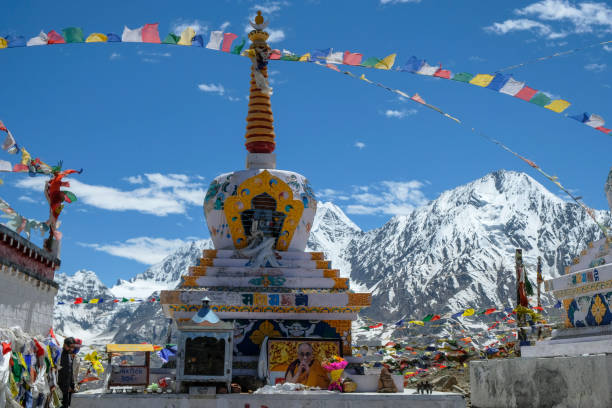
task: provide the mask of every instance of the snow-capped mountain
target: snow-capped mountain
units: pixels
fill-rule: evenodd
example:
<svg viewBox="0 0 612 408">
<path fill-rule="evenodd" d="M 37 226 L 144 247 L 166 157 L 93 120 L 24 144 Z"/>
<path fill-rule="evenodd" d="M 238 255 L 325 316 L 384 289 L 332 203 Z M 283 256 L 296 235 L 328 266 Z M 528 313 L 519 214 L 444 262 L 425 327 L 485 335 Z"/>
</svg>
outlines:
<svg viewBox="0 0 612 408">
<path fill-rule="evenodd" d="M 430 313 L 452 312 L 470 307 L 479 308 L 512 304 L 515 292 L 514 273 L 514 248 L 521 248 L 530 279 L 535 282 L 535 267 L 537 256 L 543 257 L 545 277 L 558 276 L 587 243 L 602 236 L 595 224 L 579 206 L 562 200 L 526 174 L 503 170 L 489 174 L 478 180 L 442 193 L 439 198 L 405 216 L 396 216 L 380 228 L 365 233 L 345 215 L 340 208 L 331 203 L 319 203 L 307 248 L 312 251 L 325 251 L 334 268 L 340 268 L 342 276 L 350 276 L 352 289 L 372 291 L 373 295 L 372 307 L 364 310 L 363 315 L 377 321 L 392 322 L 403 317 L 418 318 Z M 112 338 L 116 342 L 166 341 L 168 324 L 158 303 L 143 303 L 137 304 L 115 305 L 59 305 L 55 311 L 56 328 L 65 332 L 81 332 L 93 335 L 83 337 L 102 339 Z M 97 278 L 93 272 L 79 271 L 76 276 L 56 275 L 61 287 L 57 300 L 99 296 L 103 293 L 109 296 L 145 297 L 162 289 L 175 287 L 190 265 L 196 265 L 203 249 L 213 247 L 210 239 L 190 243 L 146 271 L 127 281 L 121 280 L 109 290 Z M 606 211 L 596 211 L 597 218 L 610 226 L 610 214 Z"/>
</svg>

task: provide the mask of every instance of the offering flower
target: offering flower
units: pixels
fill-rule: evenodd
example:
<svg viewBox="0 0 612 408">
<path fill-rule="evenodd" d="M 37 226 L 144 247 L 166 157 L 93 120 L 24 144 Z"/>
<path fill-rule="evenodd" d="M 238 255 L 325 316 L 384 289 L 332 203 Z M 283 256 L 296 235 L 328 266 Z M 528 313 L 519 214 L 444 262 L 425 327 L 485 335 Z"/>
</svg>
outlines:
<svg viewBox="0 0 612 408">
<path fill-rule="evenodd" d="M 346 360 L 339 356 L 334 356 L 325 360 L 320 365 L 330 373 L 331 382 L 327 390 L 337 390 L 341 392 L 343 391 L 340 379 L 344 369 L 348 363 Z"/>
</svg>

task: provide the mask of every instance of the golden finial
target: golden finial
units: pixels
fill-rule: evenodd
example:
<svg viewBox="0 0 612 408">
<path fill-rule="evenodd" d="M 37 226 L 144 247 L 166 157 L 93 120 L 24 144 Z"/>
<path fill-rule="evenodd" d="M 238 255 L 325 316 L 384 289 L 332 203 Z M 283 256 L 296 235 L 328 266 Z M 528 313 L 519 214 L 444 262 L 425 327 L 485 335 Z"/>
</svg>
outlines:
<svg viewBox="0 0 612 408">
<path fill-rule="evenodd" d="M 255 23 L 259 25 L 263 24 L 264 23 L 264 19 L 261 13 L 261 11 L 259 11 L 258 10 L 257 15 L 255 18 Z"/>
</svg>

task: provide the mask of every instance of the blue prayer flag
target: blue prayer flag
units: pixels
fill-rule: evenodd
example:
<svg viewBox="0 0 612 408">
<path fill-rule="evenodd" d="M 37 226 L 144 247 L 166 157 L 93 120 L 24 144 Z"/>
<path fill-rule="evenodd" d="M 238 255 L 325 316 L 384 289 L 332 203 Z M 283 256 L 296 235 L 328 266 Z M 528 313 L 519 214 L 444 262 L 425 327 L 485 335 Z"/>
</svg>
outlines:
<svg viewBox="0 0 612 408">
<path fill-rule="evenodd" d="M 399 326 L 403 325 L 404 321 L 404 319 L 402 319 L 394 324 L 397 326 Z"/>
<path fill-rule="evenodd" d="M 557 308 L 561 308 L 562 304 L 561 305 L 561 301 L 557 301 L 557 302 L 554 307 Z"/>
<path fill-rule="evenodd" d="M 497 73 L 493 79 L 486 88 L 497 92 L 500 91 L 510 78 L 510 76 L 507 76 L 500 73 Z"/>
<path fill-rule="evenodd" d="M 32 355 L 26 354 L 28 355 L 23 355 L 28 371 L 29 372 L 31 367 L 32 361 Z"/>
<path fill-rule="evenodd" d="M 418 59 L 417 57 L 413 56 L 404 64 L 404 65 L 398 68 L 398 70 L 406 72 L 416 72 L 421 69 L 425 62 L 425 60 Z"/>
<path fill-rule="evenodd" d="M 576 115 L 570 116 L 569 117 L 578 121 L 582 123 L 585 123 L 590 118 L 590 114 L 586 112 L 584 112 L 584 113 Z"/>
<path fill-rule="evenodd" d="M 509 313 L 513 312 L 513 308 L 508 307 L 503 310 L 507 313 Z"/>
<path fill-rule="evenodd" d="M 192 40 L 192 46 L 203 47 L 204 47 L 204 40 L 202 36 L 203 35 L 195 35 Z"/>
<path fill-rule="evenodd" d="M 119 35 L 112 33 L 108 33 L 107 36 L 107 42 L 121 42 L 121 38 Z"/>
<path fill-rule="evenodd" d="M 314 50 L 311 54 L 311 60 L 313 61 L 317 61 L 324 60 L 329 56 L 331 52 L 331 48 L 327 48 L 329 49 L 318 50 Z"/>
<path fill-rule="evenodd" d="M 451 317 L 456 319 L 462 315 L 463 313 L 463 311 L 456 313 L 451 316 Z"/>
<path fill-rule="evenodd" d="M 9 35 L 5 37 L 5 38 L 8 44 L 8 48 L 21 47 L 25 47 L 26 45 L 26 41 L 24 37 L 20 36 Z"/>
</svg>

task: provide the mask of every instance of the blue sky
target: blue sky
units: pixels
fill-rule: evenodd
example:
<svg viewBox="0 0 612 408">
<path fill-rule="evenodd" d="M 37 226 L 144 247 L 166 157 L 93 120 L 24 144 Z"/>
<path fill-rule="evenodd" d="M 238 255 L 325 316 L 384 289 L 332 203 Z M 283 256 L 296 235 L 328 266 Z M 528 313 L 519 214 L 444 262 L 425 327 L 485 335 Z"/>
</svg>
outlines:
<svg viewBox="0 0 612 408">
<path fill-rule="evenodd" d="M 199 48 L 145 44 L 79 44 L 0 50 L 1 94 L 0 117 L 23 147 L 50 164 L 63 159 L 65 168 L 85 168 L 84 173 L 72 179 L 79 201 L 66 207 L 62 215 L 62 271 L 71 274 L 82 267 L 96 271 L 107 285 L 131 277 L 186 240 L 208 237 L 201 205 L 204 192 L 214 175 L 244 168 L 244 137 L 250 62 L 245 58 Z M 125 24 L 131 28 L 158 21 L 161 36 L 191 24 L 207 39 L 210 31 L 221 29 L 244 36 L 247 20 L 259 8 L 269 20 L 274 47 L 300 53 L 330 47 L 380 57 L 396 52 L 400 64 L 413 55 L 457 72 L 487 73 L 537 57 L 612 39 L 612 7 L 604 2 L 589 3 L 557 0 L 500 2 L 423 0 L 419 1 L 285 1 L 275 2 L 223 1 L 210 2 L 110 1 L 100 2 L 4 2 L 0 7 L 0 35 L 11 33 L 32 37 L 40 31 L 78 26 L 86 32 L 121 33 Z M 563 194 L 518 159 L 439 114 L 378 88 L 311 64 L 277 61 L 270 62 L 279 168 L 296 170 L 309 178 L 320 199 L 331 199 L 365 230 L 379 227 L 395 214 L 403 214 L 448 190 L 502 168 L 527 172 L 555 193 Z M 466 84 L 400 72 L 350 68 L 355 73 L 424 98 L 538 163 L 595 209 L 607 208 L 602 187 L 611 164 L 612 137 L 560 115 L 511 97 Z M 612 46 L 598 47 L 510 71 L 517 80 L 573 102 L 568 112 L 595 112 L 612 122 Z M 48 211 L 40 185 L 45 179 L 6 173 L 0 195 L 25 217 L 46 220 Z M 16 158 L 0 151 L 2 161 Z"/>
</svg>

